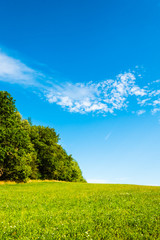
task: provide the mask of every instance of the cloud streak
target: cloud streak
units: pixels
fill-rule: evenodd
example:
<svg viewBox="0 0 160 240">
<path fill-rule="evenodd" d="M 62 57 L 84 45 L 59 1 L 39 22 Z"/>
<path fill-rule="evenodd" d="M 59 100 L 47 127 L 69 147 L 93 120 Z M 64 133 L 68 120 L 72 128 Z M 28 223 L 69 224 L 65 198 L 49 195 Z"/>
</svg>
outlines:
<svg viewBox="0 0 160 240">
<path fill-rule="evenodd" d="M 109 132 L 105 137 L 105 138 L 106 143 L 109 139 L 111 135 L 111 132 Z"/>
<path fill-rule="evenodd" d="M 96 83 L 91 82 L 87 83 L 66 83 L 60 86 L 58 85 L 54 85 L 48 89 L 45 93 L 46 99 L 51 103 L 56 103 L 71 112 L 87 113 L 88 112 L 109 113 L 113 113 L 117 110 L 122 110 L 128 106 L 127 98 L 130 96 L 143 97 L 147 95 L 147 90 L 143 89 L 136 85 L 135 81 L 136 79 L 134 74 L 130 72 L 127 72 L 123 74 L 119 74 L 114 80 L 110 79 Z"/>
<path fill-rule="evenodd" d="M 0 52 L 0 81 L 7 82 L 14 84 L 18 84 L 28 86 L 28 87 L 33 86 L 36 88 L 37 92 L 41 92 L 49 103 L 55 103 L 59 105 L 70 112 L 81 113 L 81 114 L 90 113 L 115 114 L 119 110 L 125 110 L 131 103 L 131 98 L 133 98 L 137 101 L 137 105 L 140 109 L 136 111 L 137 115 L 141 115 L 147 112 L 145 108 L 149 107 L 152 114 L 154 114 L 160 111 L 160 89 L 158 85 L 160 85 L 160 80 L 153 81 L 153 82 L 145 86 L 141 87 L 137 84 L 136 76 L 135 72 L 130 71 L 116 76 L 115 79 L 107 79 L 103 81 L 96 82 L 78 83 L 65 82 L 60 84 L 54 81 L 51 77 L 44 74 L 31 68 L 22 62 L 18 59 L 13 58 L 9 56 L 4 53 Z"/>
<path fill-rule="evenodd" d="M 8 82 L 14 84 L 14 83 L 21 84 L 29 86 L 31 85 L 34 86 L 38 86 L 40 82 L 36 81 L 42 76 L 42 74 L 34 70 L 23 63 L 20 60 L 16 59 L 13 58 L 1 52 L 0 53 L 0 81 Z"/>
<path fill-rule="evenodd" d="M 143 110 L 138 110 L 137 113 L 137 115 L 141 115 L 145 113 L 147 111 Z"/>
</svg>

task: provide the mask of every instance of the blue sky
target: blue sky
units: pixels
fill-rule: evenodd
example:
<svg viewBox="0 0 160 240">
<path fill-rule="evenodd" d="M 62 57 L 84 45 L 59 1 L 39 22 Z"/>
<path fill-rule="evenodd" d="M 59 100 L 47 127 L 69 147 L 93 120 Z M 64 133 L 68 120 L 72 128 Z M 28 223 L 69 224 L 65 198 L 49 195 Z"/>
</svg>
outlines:
<svg viewBox="0 0 160 240">
<path fill-rule="evenodd" d="M 99 1 L 90 0 L 64 1 L 12 0 L 1 1 L 0 15 L 0 89 L 8 91 L 16 100 L 16 105 L 23 118 L 31 117 L 34 124 L 54 127 L 56 132 L 60 134 L 62 147 L 77 160 L 84 175 L 88 182 L 140 184 L 151 185 L 160 185 L 160 177 L 159 173 L 160 165 L 160 69 L 159 65 L 160 47 L 160 0 L 129 0 Z"/>
</svg>

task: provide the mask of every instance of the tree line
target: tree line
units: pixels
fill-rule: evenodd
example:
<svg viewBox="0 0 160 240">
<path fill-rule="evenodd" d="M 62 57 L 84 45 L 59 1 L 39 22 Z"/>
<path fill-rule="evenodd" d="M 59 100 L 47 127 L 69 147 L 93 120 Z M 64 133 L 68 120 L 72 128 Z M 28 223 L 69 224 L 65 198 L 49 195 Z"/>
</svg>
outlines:
<svg viewBox="0 0 160 240">
<path fill-rule="evenodd" d="M 25 182 L 29 179 L 49 179 L 69 181 L 78 181 L 85 182 L 80 169 L 77 162 L 73 158 L 72 156 L 67 154 L 60 144 L 58 144 L 59 139 L 59 135 L 56 133 L 54 128 L 32 125 L 30 117 L 28 120 L 22 118 L 15 105 L 15 101 L 9 93 L 5 91 L 0 91 L 0 180 L 11 180 L 19 182 Z"/>
</svg>

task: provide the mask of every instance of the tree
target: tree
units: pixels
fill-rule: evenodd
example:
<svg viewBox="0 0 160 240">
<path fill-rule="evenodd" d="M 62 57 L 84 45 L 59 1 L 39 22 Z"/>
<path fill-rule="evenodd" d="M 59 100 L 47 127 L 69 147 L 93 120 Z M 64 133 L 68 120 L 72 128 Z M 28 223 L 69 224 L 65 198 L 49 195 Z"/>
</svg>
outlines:
<svg viewBox="0 0 160 240">
<path fill-rule="evenodd" d="M 4 91 L 0 91 L 0 163 L 1 175 L 1 179 L 13 180 L 18 181 L 26 181 L 32 173 L 32 168 L 31 166 L 33 161 L 36 157 L 34 149 L 32 144 L 30 140 L 28 129 L 25 129 L 23 120 L 22 122 L 20 113 L 17 110 L 15 106 L 15 102 L 9 93 Z"/>
<path fill-rule="evenodd" d="M 71 156 L 71 155 L 68 156 L 66 152 L 62 147 L 62 146 L 58 144 L 59 137 L 56 133 L 54 129 L 52 128 L 41 126 L 32 126 L 31 128 L 30 137 L 36 151 L 39 163 L 38 167 L 40 175 L 42 179 L 51 179 L 67 181 L 85 181 L 82 176 L 81 170 L 80 169 L 77 163 Z"/>
<path fill-rule="evenodd" d="M 44 179 L 54 179 L 68 181 L 85 181 L 82 176 L 82 174 L 77 162 L 73 159 L 71 155 L 68 155 L 61 145 L 58 144 L 59 136 L 53 128 L 41 126 L 36 126 L 32 125 L 31 118 L 28 118 L 28 120 L 23 120 L 20 114 L 17 110 L 15 106 L 15 101 L 8 92 L 0 91 L 0 179 L 7 180 L 23 181 L 27 181 L 28 178 L 35 179 L 39 178 Z"/>
<path fill-rule="evenodd" d="M 40 177 L 43 179 L 54 179 L 55 161 L 55 147 L 58 141 L 59 137 L 56 133 L 54 129 L 52 128 L 40 126 L 32 126 L 31 129 L 30 134 L 31 142 L 33 143 L 37 156 L 39 163 L 38 168 Z"/>
</svg>

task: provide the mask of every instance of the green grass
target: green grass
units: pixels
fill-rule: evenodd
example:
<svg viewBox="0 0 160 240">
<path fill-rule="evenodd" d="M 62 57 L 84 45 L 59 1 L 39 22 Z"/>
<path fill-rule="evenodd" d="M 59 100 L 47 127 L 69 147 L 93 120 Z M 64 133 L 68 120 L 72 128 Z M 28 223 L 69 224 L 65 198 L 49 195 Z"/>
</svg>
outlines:
<svg viewBox="0 0 160 240">
<path fill-rule="evenodd" d="M 48 240 L 53 239 L 115 239 L 160 239 L 160 187 L 152 187 L 128 185 L 87 184 L 79 183 L 65 183 L 43 182 L 38 183 L 16 184 L 8 184 L 0 185 L 0 239 L 4 240 L 17 239 L 21 239 L 25 240 L 32 239 L 44 239 Z"/>
</svg>

